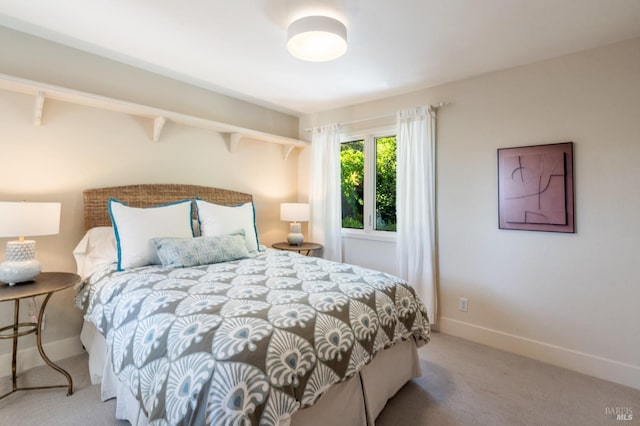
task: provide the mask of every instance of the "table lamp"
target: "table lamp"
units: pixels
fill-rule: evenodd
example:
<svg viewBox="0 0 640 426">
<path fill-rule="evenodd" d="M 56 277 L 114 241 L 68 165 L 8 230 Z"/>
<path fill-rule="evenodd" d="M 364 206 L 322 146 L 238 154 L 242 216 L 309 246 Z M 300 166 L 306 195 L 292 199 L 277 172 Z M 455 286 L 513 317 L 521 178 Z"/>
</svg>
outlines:
<svg viewBox="0 0 640 426">
<path fill-rule="evenodd" d="M 23 239 L 27 236 L 55 235 L 59 233 L 61 203 L 35 202 L 0 202 L 0 237 L 18 237 L 18 240 L 6 242 L 6 261 L 0 264 L 0 281 L 13 285 L 17 283 L 32 281 L 41 271 L 41 263 L 35 259 L 35 241 Z"/>
<path fill-rule="evenodd" d="M 310 216 L 309 204 L 303 203 L 282 203 L 280 207 L 280 219 L 283 221 L 287 221 L 291 222 L 290 227 L 290 231 L 287 237 L 287 242 L 291 245 L 295 245 L 299 246 L 304 242 L 304 237 L 301 231 L 301 226 L 300 222 L 308 221 Z"/>
</svg>

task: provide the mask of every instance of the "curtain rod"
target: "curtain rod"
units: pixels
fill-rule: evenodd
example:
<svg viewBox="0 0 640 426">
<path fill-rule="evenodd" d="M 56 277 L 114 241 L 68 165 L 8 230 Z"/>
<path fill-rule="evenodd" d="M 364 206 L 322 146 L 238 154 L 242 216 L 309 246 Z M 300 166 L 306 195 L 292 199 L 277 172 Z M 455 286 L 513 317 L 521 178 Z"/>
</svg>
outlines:
<svg viewBox="0 0 640 426">
<path fill-rule="evenodd" d="M 337 123 L 340 125 L 346 125 L 358 123 L 368 121 L 378 120 L 379 119 L 392 117 L 396 115 L 396 113 L 388 113 L 383 115 L 371 116 L 359 119 L 341 122 Z M 440 101 L 439 103 L 428 105 L 432 108 L 436 109 L 453 104 L 449 101 Z M 313 130 L 312 128 L 305 128 L 304 131 L 309 132 Z"/>
</svg>

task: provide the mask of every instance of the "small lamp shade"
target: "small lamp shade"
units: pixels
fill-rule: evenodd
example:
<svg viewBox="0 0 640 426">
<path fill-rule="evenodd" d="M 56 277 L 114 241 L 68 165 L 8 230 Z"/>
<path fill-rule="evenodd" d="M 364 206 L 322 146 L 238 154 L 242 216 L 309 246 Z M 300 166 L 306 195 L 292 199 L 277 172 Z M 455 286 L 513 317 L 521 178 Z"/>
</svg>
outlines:
<svg viewBox="0 0 640 426">
<path fill-rule="evenodd" d="M 0 237 L 17 237 L 36 236 L 53 235 L 59 233 L 61 203 L 31 202 L 0 202 Z"/>
<path fill-rule="evenodd" d="M 299 222 L 304 222 L 309 220 L 310 216 L 310 211 L 309 204 L 303 203 L 282 203 L 280 207 L 280 217 L 282 221 L 288 221 L 292 222 L 290 225 L 290 231 L 287 237 L 287 240 L 290 245 L 295 245 L 299 246 L 304 242 L 304 237 L 301 231 L 301 226 Z"/>
<path fill-rule="evenodd" d="M 0 281 L 12 284 L 33 280 L 41 271 L 41 265 L 35 258 L 35 241 L 24 240 L 25 236 L 53 235 L 59 233 L 61 203 L 19 202 L 0 202 L 0 237 L 19 237 L 19 240 L 7 242 L 6 253 L 6 261 L 0 264 Z"/>
<path fill-rule="evenodd" d="M 309 220 L 310 216 L 310 211 L 309 204 L 303 203 L 282 203 L 280 207 L 280 218 L 282 221 L 299 222 L 304 222 Z"/>
</svg>

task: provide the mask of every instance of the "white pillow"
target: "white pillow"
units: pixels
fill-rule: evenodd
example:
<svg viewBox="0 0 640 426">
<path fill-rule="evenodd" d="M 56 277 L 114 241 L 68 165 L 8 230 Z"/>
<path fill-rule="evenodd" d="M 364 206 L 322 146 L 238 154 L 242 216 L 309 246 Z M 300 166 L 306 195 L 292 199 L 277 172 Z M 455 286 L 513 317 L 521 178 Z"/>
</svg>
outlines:
<svg viewBox="0 0 640 426">
<path fill-rule="evenodd" d="M 192 226 L 192 207 L 191 200 L 185 200 L 170 204 L 148 208 L 133 208 L 113 198 L 109 200 L 109 211 L 114 229 L 117 244 L 118 260 L 118 270 L 148 265 L 158 261 L 154 248 L 150 243 L 151 238 L 172 237 L 185 238 L 194 236 Z"/>
<path fill-rule="evenodd" d="M 77 265 L 77 272 L 83 279 L 89 276 L 98 269 L 104 265 L 116 263 L 118 259 L 117 254 L 116 242 L 114 232 L 112 227 L 96 227 L 89 230 L 80 241 L 75 248 L 73 252 Z"/>
<path fill-rule="evenodd" d="M 244 231 L 246 245 L 249 252 L 252 253 L 258 251 L 258 242 L 257 231 L 255 225 L 255 210 L 252 202 L 245 203 L 237 206 L 227 206 L 211 203 L 200 199 L 196 199 L 196 203 L 201 236 L 216 236 L 235 233 L 240 230 Z"/>
</svg>

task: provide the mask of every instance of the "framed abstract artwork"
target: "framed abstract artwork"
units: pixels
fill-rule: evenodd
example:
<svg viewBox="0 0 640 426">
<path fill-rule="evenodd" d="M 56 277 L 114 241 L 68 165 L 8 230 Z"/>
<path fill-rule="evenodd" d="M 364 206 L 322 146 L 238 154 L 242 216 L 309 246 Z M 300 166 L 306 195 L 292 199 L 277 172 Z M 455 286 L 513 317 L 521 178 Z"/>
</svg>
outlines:
<svg viewBox="0 0 640 426">
<path fill-rule="evenodd" d="M 573 142 L 498 149 L 498 188 L 499 210 L 499 229 L 506 229 L 574 233 L 574 189 L 573 166 Z"/>
</svg>

